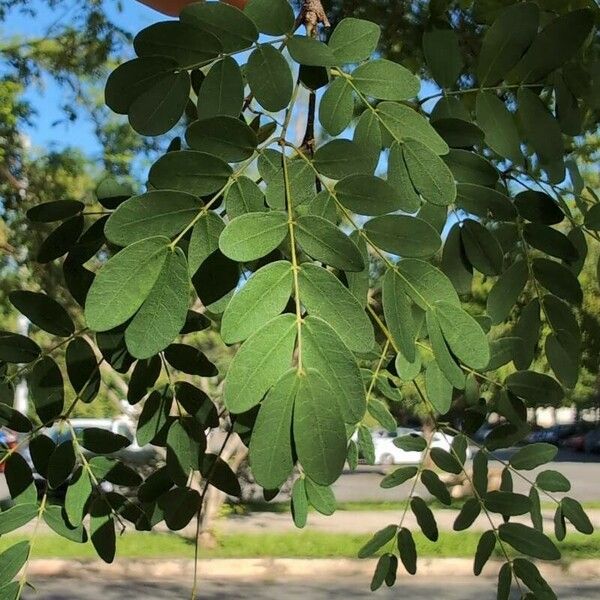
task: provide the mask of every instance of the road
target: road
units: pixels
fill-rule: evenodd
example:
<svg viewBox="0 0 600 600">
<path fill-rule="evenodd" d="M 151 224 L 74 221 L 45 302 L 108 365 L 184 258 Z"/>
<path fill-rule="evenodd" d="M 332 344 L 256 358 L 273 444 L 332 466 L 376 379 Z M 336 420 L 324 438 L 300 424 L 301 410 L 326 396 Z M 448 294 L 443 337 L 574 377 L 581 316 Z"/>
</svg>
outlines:
<svg viewBox="0 0 600 600">
<path fill-rule="evenodd" d="M 336 497 L 339 502 L 368 501 L 392 501 L 404 499 L 408 494 L 412 485 L 410 481 L 401 486 L 390 489 L 383 489 L 379 486 L 383 474 L 398 467 L 371 467 L 362 465 L 354 472 L 346 471 L 333 486 Z M 523 473 L 529 480 L 534 480 L 537 472 L 546 469 L 554 469 L 564 474 L 572 482 L 572 489 L 568 494 L 582 502 L 600 501 L 600 455 L 586 455 L 575 453 L 568 453 L 561 450 L 558 456 L 558 460 L 533 471 Z M 529 487 L 525 481 L 514 476 L 515 491 L 528 493 Z M 8 492 L 3 474 L 0 474 L 0 501 L 8 497 Z M 423 487 L 417 485 L 417 493 L 425 498 L 430 496 Z M 503 460 L 508 458 L 510 451 L 506 451 L 498 457 Z M 500 463 L 491 462 L 490 466 L 501 466 Z M 554 494 L 560 498 L 562 494 Z"/>
<path fill-rule="evenodd" d="M 382 589 L 375 596 L 368 590 L 368 582 L 362 579 L 354 580 L 347 578 L 341 581 L 291 582 L 201 582 L 198 598 L 205 600 L 251 598 L 265 600 L 334 600 L 388 598 L 410 598 L 414 600 L 429 600 L 436 597 L 445 600 L 495 600 L 495 580 L 470 578 L 466 579 L 453 578 L 450 585 L 446 582 L 433 582 L 425 578 L 408 579 L 403 577 L 394 587 Z M 167 582 L 156 583 L 129 581 L 91 581 L 68 579 L 53 579 L 35 582 L 37 592 L 26 592 L 24 597 L 30 600 L 130 600 L 172 600 L 189 598 L 190 590 L 188 586 Z M 555 588 L 560 600 L 595 600 L 600 597 L 600 583 L 563 582 Z"/>
</svg>

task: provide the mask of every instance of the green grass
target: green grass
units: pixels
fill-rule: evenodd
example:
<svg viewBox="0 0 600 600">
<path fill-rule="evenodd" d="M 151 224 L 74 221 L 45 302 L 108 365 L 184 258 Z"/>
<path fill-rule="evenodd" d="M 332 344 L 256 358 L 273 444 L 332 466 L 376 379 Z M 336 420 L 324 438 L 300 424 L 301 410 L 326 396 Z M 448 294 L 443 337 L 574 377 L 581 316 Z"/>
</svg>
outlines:
<svg viewBox="0 0 600 600">
<path fill-rule="evenodd" d="M 299 557 L 303 558 L 356 557 L 357 550 L 369 539 L 370 535 L 332 534 L 321 532 L 300 531 L 287 533 L 224 535 L 218 537 L 219 545 L 215 550 L 201 551 L 201 557 L 210 558 Z M 193 543 L 175 534 L 129 532 L 118 539 L 117 556 L 121 558 L 193 558 Z M 429 542 L 421 533 L 415 533 L 415 539 L 420 557 L 474 557 L 480 533 L 472 532 L 442 532 L 438 543 Z M 44 533 L 36 538 L 34 548 L 34 558 L 92 559 L 96 556 L 91 544 L 75 544 L 51 534 Z M 565 542 L 558 544 L 562 551 L 564 560 L 600 557 L 600 532 L 589 536 L 571 533 Z M 0 551 L 17 542 L 27 538 L 20 535 L 10 534 L 0 537 Z"/>
</svg>

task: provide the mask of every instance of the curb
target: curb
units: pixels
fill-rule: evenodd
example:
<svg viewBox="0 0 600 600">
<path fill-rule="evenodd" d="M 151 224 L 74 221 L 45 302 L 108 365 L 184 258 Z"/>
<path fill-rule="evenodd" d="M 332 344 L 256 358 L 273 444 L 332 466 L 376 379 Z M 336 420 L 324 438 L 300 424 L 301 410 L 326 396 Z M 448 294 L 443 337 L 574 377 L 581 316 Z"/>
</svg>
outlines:
<svg viewBox="0 0 600 600">
<path fill-rule="evenodd" d="M 325 580 L 350 577 L 370 579 L 375 569 L 376 559 L 361 560 L 357 559 L 302 559 L 280 558 L 258 558 L 254 559 L 200 559 L 199 568 L 201 579 L 218 580 L 248 580 L 269 581 L 310 578 Z M 194 561 L 190 559 L 124 559 L 110 565 L 97 560 L 83 561 L 59 559 L 35 559 L 29 564 L 28 575 L 43 578 L 59 577 L 78 578 L 92 578 L 107 577 L 114 579 L 148 580 L 151 573 L 151 579 L 180 579 L 193 573 Z M 464 558 L 425 558 L 419 560 L 417 577 L 473 577 L 473 560 Z M 600 560 L 592 559 L 560 564 L 537 563 L 541 573 L 549 579 L 566 578 L 585 580 L 600 578 Z M 483 570 L 482 577 L 496 577 L 502 561 L 490 561 Z M 400 568 L 398 572 L 399 578 L 411 577 Z"/>
</svg>

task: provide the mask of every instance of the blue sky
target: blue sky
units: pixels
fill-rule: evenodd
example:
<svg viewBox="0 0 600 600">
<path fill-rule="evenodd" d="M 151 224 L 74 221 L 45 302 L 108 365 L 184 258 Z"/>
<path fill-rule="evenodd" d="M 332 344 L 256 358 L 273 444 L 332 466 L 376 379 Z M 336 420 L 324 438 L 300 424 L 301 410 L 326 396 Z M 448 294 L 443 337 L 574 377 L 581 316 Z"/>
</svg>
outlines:
<svg viewBox="0 0 600 600">
<path fill-rule="evenodd" d="M 30 138 L 34 146 L 59 149 L 69 146 L 78 147 L 93 156 L 99 149 L 91 124 L 83 118 L 73 123 L 64 122 L 64 114 L 60 108 L 66 101 L 68 97 L 49 77 L 45 77 L 40 86 L 29 88 L 26 98 L 32 105 L 37 113 L 32 126 L 25 128 L 25 132 Z M 43 34 L 51 24 L 59 20 L 65 24 L 71 18 L 79 0 L 69 3 L 71 10 L 67 11 L 51 10 L 46 7 L 46 3 L 34 0 L 30 4 L 36 7 L 42 7 L 36 19 L 13 10 L 6 22 L 0 26 L 0 39 L 5 43 L 12 38 L 34 38 Z M 104 0 L 103 4 L 111 18 L 125 29 L 133 33 L 162 18 L 160 14 L 133 0 Z M 118 10 L 120 3 L 123 10 Z"/>
</svg>

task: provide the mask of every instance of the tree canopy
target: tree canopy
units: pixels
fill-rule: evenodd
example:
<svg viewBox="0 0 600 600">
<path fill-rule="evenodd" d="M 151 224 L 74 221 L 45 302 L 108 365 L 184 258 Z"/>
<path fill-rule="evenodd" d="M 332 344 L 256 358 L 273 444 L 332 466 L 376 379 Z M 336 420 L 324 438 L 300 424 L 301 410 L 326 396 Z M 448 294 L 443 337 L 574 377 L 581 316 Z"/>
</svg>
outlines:
<svg viewBox="0 0 600 600">
<path fill-rule="evenodd" d="M 1 424 L 21 433 L 48 485 L 38 499 L 30 468 L 14 450 L 3 455 L 14 506 L 0 515 L 0 534 L 43 518 L 58 534 L 83 543 L 90 537 L 100 557 L 110 563 L 116 553 L 115 524 L 124 520 L 145 531 L 162 521 L 177 531 L 201 514 L 209 485 L 235 496 L 241 489 L 234 471 L 206 441 L 219 423 L 248 446 L 252 474 L 269 499 L 292 477 L 292 519 L 302 528 L 309 506 L 330 513 L 331 487 L 347 464 L 354 470 L 360 455 L 372 457 L 369 421 L 395 431 L 394 411 L 415 403 L 434 429 L 454 436 L 451 451 L 431 450 L 430 436 L 422 444 L 436 466 L 397 471 L 384 485 L 420 480 L 441 502 L 448 502 L 438 472 L 463 474 L 471 480 L 475 495 L 458 516 L 455 530 L 467 529 L 481 513 L 491 518 L 473 561 L 478 576 L 496 547 L 505 560 L 498 579 L 498 598 L 508 598 L 513 582 L 524 597 L 556 597 L 531 559 L 558 560 L 560 553 L 541 520 L 540 497 L 565 486 L 549 472 L 533 481 L 525 473 L 554 459 L 555 449 L 544 444 L 525 445 L 503 467 L 501 491 L 487 491 L 487 471 L 495 450 L 515 445 L 529 433 L 527 409 L 558 405 L 577 384 L 584 357 L 588 374 L 597 372 L 597 354 L 581 357 L 586 305 L 597 305 L 597 280 L 589 282 L 590 261 L 598 256 L 600 201 L 580 171 L 593 156 L 585 137 L 596 135 L 598 103 L 598 7 L 591 1 L 432 0 L 428 2 L 331 2 L 322 14 L 319 2 L 304 2 L 295 12 L 288 0 L 250 0 L 244 10 L 216 2 L 191 4 L 176 19 L 157 23 L 139 32 L 132 43 L 137 57 L 120 65 L 107 77 L 105 104 L 143 137 L 170 136 L 169 148 L 150 167 L 145 190 L 137 194 L 119 178 L 103 178 L 90 199 L 58 198 L 37 203 L 26 212 L 29 222 L 54 227 L 37 248 L 36 263 L 60 265 L 65 291 L 13 290 L 11 304 L 47 335 L 43 342 L 11 332 L 0 333 Z M 119 435 L 90 429 L 57 446 L 43 438 L 43 427 L 68 421 L 76 405 L 95 401 L 106 367 L 131 376 L 127 400 L 140 408 L 136 441 L 166 448 L 166 464 L 142 482 L 131 477 L 131 494 L 104 493 L 100 484 L 112 472 L 95 468 L 86 451 L 109 455 L 128 442 Z M 413 538 L 404 518 L 376 533 L 357 555 L 379 557 L 371 588 L 394 584 L 399 561 L 410 574 L 418 568 Z M 567 520 L 580 532 L 591 533 L 591 524 L 576 499 L 555 500 L 554 536 L 564 540 Z M 235 353 L 225 373 L 220 373 L 195 334 L 209 329 Z M 433 514 L 413 488 L 407 503 L 424 535 L 433 541 L 439 536 Z M 26 373 L 36 414 L 24 415 L 11 407 L 13 384 Z M 7 593 L 19 598 L 27 577 L 10 581 L 30 555 L 28 546 L 5 581 Z M 472 437 L 492 412 L 503 421 L 481 444 Z M 514 475 L 530 482 L 528 496 L 512 492 Z M 468 444 L 480 447 L 472 468 L 466 466 Z M 210 398 L 202 386 L 205 381 L 224 382 Z M 531 526 L 509 520 L 522 513 L 531 515 Z M 66 498 L 61 502 L 53 491 L 67 482 Z M 477 289 L 488 288 L 484 306 Z"/>
</svg>

